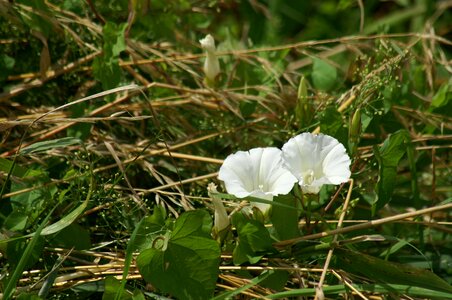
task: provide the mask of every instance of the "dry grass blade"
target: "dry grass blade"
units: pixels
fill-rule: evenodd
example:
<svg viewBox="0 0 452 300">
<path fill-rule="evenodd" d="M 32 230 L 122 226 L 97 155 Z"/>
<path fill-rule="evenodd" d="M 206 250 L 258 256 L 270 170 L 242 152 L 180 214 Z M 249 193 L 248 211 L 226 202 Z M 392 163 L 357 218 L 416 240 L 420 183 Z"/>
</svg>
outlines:
<svg viewBox="0 0 452 300">
<path fill-rule="evenodd" d="M 334 248 L 331 248 L 328 252 L 324 265 L 322 273 L 318 284 L 316 288 L 316 294 L 315 299 L 318 300 L 324 299 L 324 296 L 322 288 L 331 259 L 332 259 Z M 352 178 L 349 182 L 349 189 L 345 200 L 342 209 L 337 225 L 337 229 L 340 229 L 341 227 L 347 212 L 350 201 L 350 200 L 354 182 Z M 333 244 L 337 243 L 338 239 L 338 235 L 336 233 L 333 237 Z"/>
<path fill-rule="evenodd" d="M 368 222 L 350 226 L 343 228 L 339 228 L 335 230 L 327 231 L 315 234 L 307 235 L 302 237 L 284 241 L 278 242 L 274 244 L 277 247 L 284 247 L 292 245 L 305 240 L 309 240 L 316 239 L 333 235 L 342 234 L 358 230 L 366 229 L 378 226 L 384 224 L 393 222 L 426 214 L 428 214 L 439 211 L 443 211 L 448 212 L 452 207 L 452 203 L 426 208 L 412 212 L 403 213 L 388 217 L 375 220 L 369 221 Z"/>
</svg>

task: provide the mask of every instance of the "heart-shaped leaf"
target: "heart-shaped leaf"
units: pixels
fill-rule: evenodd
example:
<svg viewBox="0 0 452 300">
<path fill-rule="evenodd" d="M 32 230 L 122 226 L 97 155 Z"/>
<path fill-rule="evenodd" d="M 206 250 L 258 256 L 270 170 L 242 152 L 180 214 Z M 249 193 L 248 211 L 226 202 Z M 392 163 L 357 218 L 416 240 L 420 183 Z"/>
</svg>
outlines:
<svg viewBox="0 0 452 300">
<path fill-rule="evenodd" d="M 217 277 L 218 277 L 220 257 L 220 249 L 218 243 L 212 239 L 210 235 L 212 224 L 210 216 L 205 210 L 196 210 L 183 213 L 175 222 L 173 231 L 157 237 L 161 243 L 153 243 L 159 245 L 159 249 L 153 248 L 145 250 L 137 257 L 137 264 L 144 279 L 162 291 L 171 294 L 179 299 L 209 299 L 213 294 Z"/>
</svg>

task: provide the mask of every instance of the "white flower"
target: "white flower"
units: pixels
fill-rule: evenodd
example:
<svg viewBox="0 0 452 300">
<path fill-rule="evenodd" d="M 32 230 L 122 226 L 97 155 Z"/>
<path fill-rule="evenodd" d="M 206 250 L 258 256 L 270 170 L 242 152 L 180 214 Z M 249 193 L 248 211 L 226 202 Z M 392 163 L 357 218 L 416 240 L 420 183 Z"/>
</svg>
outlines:
<svg viewBox="0 0 452 300">
<path fill-rule="evenodd" d="M 213 38 L 209 33 L 207 36 L 199 41 L 203 49 L 206 50 L 206 59 L 204 63 L 204 70 L 207 80 L 211 82 L 212 83 L 214 82 L 216 77 L 220 71 L 220 67 L 218 59 L 216 56 L 215 51 L 216 51 L 215 42 Z"/>
<path fill-rule="evenodd" d="M 297 180 L 291 173 L 282 166 L 281 150 L 272 147 L 266 148 L 255 148 L 248 151 L 239 151 L 234 154 L 228 156 L 221 167 L 219 173 L 219 179 L 224 181 L 228 193 L 240 198 L 250 196 L 267 200 L 272 200 L 274 196 L 281 194 L 286 194 L 290 192 L 294 184 Z M 251 203 L 265 213 L 269 207 L 269 204 L 259 203 Z"/>
<path fill-rule="evenodd" d="M 348 181 L 351 174 L 349 167 L 351 162 L 344 146 L 331 136 L 320 134 L 316 135 L 309 133 L 303 133 L 292 138 L 282 146 L 282 154 L 284 165 L 298 180 L 299 185 L 305 193 L 318 193 L 323 184 L 332 184 L 337 185 Z"/>
</svg>

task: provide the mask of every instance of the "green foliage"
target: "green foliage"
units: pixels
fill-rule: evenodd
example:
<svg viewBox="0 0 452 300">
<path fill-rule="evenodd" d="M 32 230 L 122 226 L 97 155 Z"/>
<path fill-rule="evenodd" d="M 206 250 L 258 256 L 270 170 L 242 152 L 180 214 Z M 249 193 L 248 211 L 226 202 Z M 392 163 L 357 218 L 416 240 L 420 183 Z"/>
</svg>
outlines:
<svg viewBox="0 0 452 300">
<path fill-rule="evenodd" d="M 295 115 L 300 126 L 300 128 L 305 128 L 310 125 L 313 115 L 313 106 L 312 101 L 309 100 L 308 95 L 308 88 L 307 79 L 302 75 L 299 83 L 297 95 L 297 101 L 295 109 Z"/>
<path fill-rule="evenodd" d="M 333 66 L 321 59 L 314 57 L 313 60 L 312 75 L 312 80 L 314 87 L 318 89 L 323 91 L 327 91 L 331 90 L 334 86 L 337 78 L 337 70 Z"/>
<path fill-rule="evenodd" d="M 91 248 L 92 244 L 91 245 L 90 235 L 89 231 L 83 227 L 77 224 L 73 223 L 64 228 L 60 222 L 60 225 L 57 227 L 58 231 L 51 239 L 50 244 L 54 247 L 66 248 L 70 249 L 72 248 L 76 250 L 82 250 Z M 74 237 L 78 237 L 75 240 Z"/>
<path fill-rule="evenodd" d="M 351 272 L 369 277 L 380 283 L 402 284 L 411 286 L 424 288 L 437 291 L 452 293 L 452 286 L 430 271 L 416 268 L 410 266 L 387 261 L 367 255 L 344 249 L 337 249 L 335 250 L 338 263 L 340 268 Z"/>
<path fill-rule="evenodd" d="M 95 58 L 92 65 L 94 77 L 101 82 L 104 89 L 110 89 L 118 86 L 121 79 L 121 69 L 119 66 L 119 59 L 120 53 L 126 49 L 126 46 L 124 34 L 127 27 L 127 23 L 117 24 L 108 21 L 103 28 L 103 51 L 101 56 Z"/>
<path fill-rule="evenodd" d="M 448 105 L 452 99 L 452 85 L 449 83 L 442 85 L 432 99 L 430 106 L 431 110 L 439 108 Z"/>
<path fill-rule="evenodd" d="M 265 254 L 273 251 L 272 242 L 273 242 L 268 231 L 262 223 L 256 220 L 252 219 L 244 213 L 235 213 L 232 218 L 232 224 L 236 227 L 238 236 L 237 244 L 233 252 L 233 258 L 234 264 L 238 265 L 247 262 L 253 264 L 259 261 Z"/>
<path fill-rule="evenodd" d="M 345 127 L 345 123 L 341 114 L 340 114 L 335 106 L 327 106 L 320 115 L 319 118 L 321 131 L 326 134 L 330 135 L 334 137 L 339 141 L 346 147 L 348 146 L 348 137 L 347 128 Z"/>
<path fill-rule="evenodd" d="M 0 54 L 0 82 L 4 81 L 11 72 L 12 71 L 15 64 L 15 60 L 13 57 L 9 56 L 6 54 Z"/>
<path fill-rule="evenodd" d="M 299 214 L 297 210 L 298 204 L 299 206 L 298 200 L 294 197 L 285 195 L 281 195 L 274 198 L 273 202 L 284 204 L 289 206 L 292 208 L 288 208 L 276 205 L 272 206 L 271 215 L 271 221 L 279 239 L 280 240 L 285 240 L 297 237 L 301 234 L 298 226 Z"/>
<path fill-rule="evenodd" d="M 14 272 L 9 276 L 4 279 L 3 299 L 10 299 L 16 289 L 17 283 L 21 276 L 24 269 L 25 269 L 31 258 L 34 255 L 39 257 L 40 254 L 36 255 L 36 247 L 41 237 L 40 235 L 46 224 L 51 216 L 50 212 L 41 223 L 38 228 L 35 234 L 21 251 L 15 251 L 15 253 L 21 253 L 20 258 L 15 265 Z"/>
<path fill-rule="evenodd" d="M 188 299 L 204 299 L 212 296 L 215 288 L 215 284 L 218 274 L 219 258 L 220 250 L 217 242 L 212 239 L 210 235 L 212 225 L 210 215 L 204 210 L 188 211 L 181 215 L 176 221 L 173 229 L 154 239 L 153 248 L 147 249 L 141 252 L 137 259 L 137 264 L 145 280 L 149 282 L 163 292 L 172 294 L 179 298 Z"/>
<path fill-rule="evenodd" d="M 64 138 L 57 139 L 53 140 L 50 140 L 39 142 L 33 144 L 23 148 L 20 150 L 20 154 L 25 155 L 40 152 L 57 148 L 61 147 L 65 147 L 77 144 L 80 144 L 81 141 L 79 139 L 70 137 L 66 137 Z"/>
<path fill-rule="evenodd" d="M 89 196 L 88 199 L 85 201 L 79 206 L 73 210 L 65 216 L 56 222 L 44 228 L 41 233 L 43 235 L 49 235 L 60 231 L 72 224 L 83 212 L 86 208 L 89 200 Z M 30 234 L 31 237 L 34 234 Z"/>
<path fill-rule="evenodd" d="M 102 296 L 102 300 L 112 300 L 116 299 L 127 300 L 142 300 L 146 299 L 144 295 L 140 290 L 136 289 L 132 292 L 130 292 L 122 293 L 120 298 L 116 298 L 118 294 L 116 293 L 120 290 L 121 284 L 121 282 L 114 277 L 107 277 L 105 280 L 105 290 Z"/>
<path fill-rule="evenodd" d="M 20 300 L 41 300 L 42 298 L 35 294 L 27 293 L 22 293 L 15 299 Z"/>
<path fill-rule="evenodd" d="M 120 285 L 116 290 L 116 294 L 114 299 L 122 299 L 121 297 L 123 296 L 126 283 L 126 279 L 129 272 L 130 266 L 132 262 L 134 252 L 138 249 L 141 251 L 152 247 L 153 242 L 158 235 L 162 233 L 164 228 L 166 214 L 162 206 L 156 206 L 152 215 L 144 218 L 138 223 L 134 230 L 132 234 L 126 250 L 126 256 L 125 265 L 123 273 L 123 277 Z"/>
<path fill-rule="evenodd" d="M 15 196 L 11 197 L 11 204 L 12 212 L 5 221 L 5 225 L 7 229 L 17 231 L 23 230 L 31 225 L 30 222 L 34 222 L 47 207 L 47 199 L 51 199 L 55 191 L 54 191 L 44 187 L 38 189 L 34 189 L 28 192 L 19 194 Z M 37 183 L 41 183 L 48 180 L 48 175 L 44 170 L 38 169 L 37 170 L 27 169 L 21 178 L 21 182 L 11 183 L 11 191 L 18 191 L 32 187 Z"/>
<path fill-rule="evenodd" d="M 379 175 L 376 189 L 377 193 L 376 198 L 373 204 L 372 209 L 373 214 L 385 205 L 391 201 L 392 194 L 397 182 L 397 167 L 401 159 L 405 154 L 410 141 L 410 136 L 405 130 L 401 130 L 388 137 L 380 148 L 374 147 L 374 153 L 379 165 Z"/>
</svg>

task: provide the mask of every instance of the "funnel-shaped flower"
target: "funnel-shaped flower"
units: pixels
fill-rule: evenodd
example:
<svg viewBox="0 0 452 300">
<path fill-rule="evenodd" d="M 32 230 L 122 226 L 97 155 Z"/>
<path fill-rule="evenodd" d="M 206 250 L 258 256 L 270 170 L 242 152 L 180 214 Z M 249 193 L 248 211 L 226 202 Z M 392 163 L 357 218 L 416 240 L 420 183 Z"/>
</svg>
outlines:
<svg viewBox="0 0 452 300">
<path fill-rule="evenodd" d="M 255 148 L 248 151 L 239 151 L 227 157 L 220 169 L 219 174 L 219 179 L 224 181 L 227 192 L 239 198 L 250 196 L 267 200 L 272 200 L 274 196 L 281 194 L 286 194 L 290 192 L 294 184 L 297 180 L 291 173 L 282 166 L 281 150 L 271 147 L 266 148 Z M 269 204 L 257 203 L 251 203 L 263 212 L 269 208 Z"/>
<path fill-rule="evenodd" d="M 220 67 L 218 59 L 216 56 L 215 52 L 216 50 L 215 46 L 215 42 L 213 38 L 209 33 L 207 36 L 199 41 L 203 49 L 206 50 L 206 59 L 204 65 L 204 69 L 203 67 L 206 77 L 207 81 L 211 83 L 214 83 L 216 77 L 220 71 Z"/>
<path fill-rule="evenodd" d="M 318 193 L 323 184 L 332 184 L 336 185 L 348 181 L 351 174 L 349 167 L 351 162 L 344 146 L 331 136 L 320 134 L 316 135 L 309 133 L 303 133 L 292 138 L 282 146 L 282 154 L 284 165 L 298 180 L 299 185 L 305 193 Z"/>
</svg>

